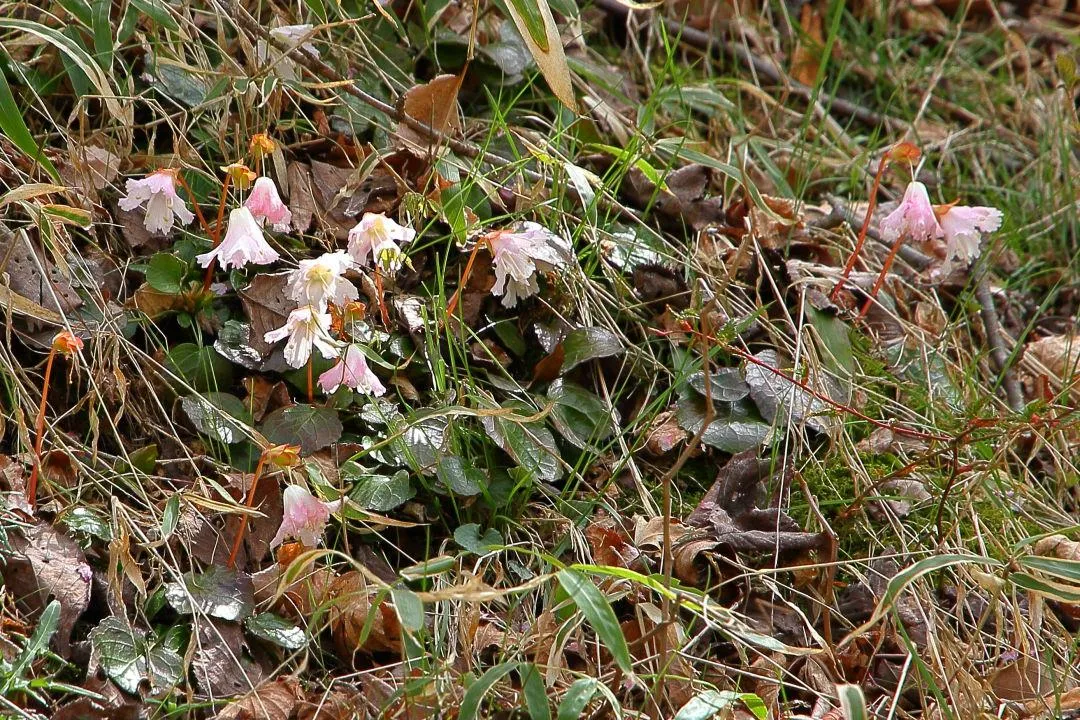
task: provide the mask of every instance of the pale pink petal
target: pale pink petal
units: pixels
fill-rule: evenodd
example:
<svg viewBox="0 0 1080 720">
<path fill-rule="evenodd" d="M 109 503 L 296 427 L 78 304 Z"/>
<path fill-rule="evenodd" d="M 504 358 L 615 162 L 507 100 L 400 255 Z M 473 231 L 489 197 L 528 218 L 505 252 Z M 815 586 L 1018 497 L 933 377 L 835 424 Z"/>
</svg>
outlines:
<svg viewBox="0 0 1080 720">
<path fill-rule="evenodd" d="M 126 183 L 126 195 L 118 201 L 120 208 L 126 211 L 133 211 L 140 207 L 145 207 L 144 224 L 148 231 L 166 233 L 170 231 L 176 220 L 186 225 L 195 217 L 175 191 L 175 172 L 167 170 L 154 171 L 142 179 L 128 179 Z"/>
<path fill-rule="evenodd" d="M 244 204 L 260 224 L 269 223 L 276 230 L 282 232 L 289 229 L 292 217 L 291 212 L 281 199 L 275 184 L 269 177 L 264 176 L 257 179 L 247 199 Z"/>
<path fill-rule="evenodd" d="M 496 280 L 491 293 L 502 297 L 502 304 L 506 307 L 514 307 L 518 300 L 536 294 L 539 290 L 536 276 L 538 269 L 553 269 L 567 264 L 569 251 L 560 238 L 536 223 L 523 223 L 518 231 L 499 230 L 488 235 Z"/>
<path fill-rule="evenodd" d="M 316 498 L 304 487 L 297 485 L 291 485 L 283 492 L 283 519 L 278 531 L 270 543 L 270 547 L 276 547 L 289 538 L 298 539 L 310 548 L 318 545 L 331 514 L 340 508 L 341 501 L 327 503 Z"/>
<path fill-rule="evenodd" d="M 359 223 L 349 232 L 348 245 L 349 252 L 358 265 L 367 266 L 370 257 L 374 256 L 374 261 L 386 272 L 392 274 L 402 266 L 401 246 L 410 242 L 415 238 L 415 231 L 399 224 L 381 213 L 366 213 Z"/>
<path fill-rule="evenodd" d="M 882 238 L 885 242 L 890 244 L 903 237 L 914 242 L 926 242 L 942 236 L 942 231 L 933 210 L 925 184 L 913 180 L 908 186 L 898 207 L 881 221 L 880 227 Z"/>
<path fill-rule="evenodd" d="M 231 211 L 225 237 L 217 247 L 206 253 L 197 256 L 198 263 L 203 267 L 208 267 L 216 257 L 222 269 L 241 268 L 249 264 L 266 265 L 279 260 L 279 255 L 265 240 L 262 229 L 248 208 L 242 207 Z"/>
<path fill-rule="evenodd" d="M 320 375 L 318 382 L 323 391 L 327 394 L 331 394 L 344 385 L 362 393 L 377 396 L 385 395 L 385 388 L 378 377 L 371 370 L 361 349 L 355 345 L 349 345 L 338 362 L 328 370 Z"/>
<path fill-rule="evenodd" d="M 284 354 L 286 361 L 291 367 L 298 368 L 303 366 L 309 361 L 313 348 L 319 350 L 320 354 L 328 360 L 338 357 L 339 347 L 330 334 L 332 320 L 329 314 L 307 304 L 291 312 L 283 327 L 264 333 L 264 341 L 271 343 L 287 338 Z"/>
<path fill-rule="evenodd" d="M 942 218 L 940 223 L 946 242 L 946 254 L 948 258 L 956 258 L 964 262 L 970 262 L 979 255 L 980 249 L 981 233 L 994 231 L 1000 228 L 1003 218 L 1002 212 L 996 208 L 979 206 L 954 206 L 948 210 Z"/>
<path fill-rule="evenodd" d="M 311 304 L 324 311 L 330 301 L 341 308 L 360 295 L 355 286 L 344 277 L 344 273 L 353 265 L 353 259 L 348 253 L 339 250 L 332 253 L 327 253 L 317 258 L 300 261 L 298 269 L 289 274 L 289 296 L 301 304 Z"/>
</svg>

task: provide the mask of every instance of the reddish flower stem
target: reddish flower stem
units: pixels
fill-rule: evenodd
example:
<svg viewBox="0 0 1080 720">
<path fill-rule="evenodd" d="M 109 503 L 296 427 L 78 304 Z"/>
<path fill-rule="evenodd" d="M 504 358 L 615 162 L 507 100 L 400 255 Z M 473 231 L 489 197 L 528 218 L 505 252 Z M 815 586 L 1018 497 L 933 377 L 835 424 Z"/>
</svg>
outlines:
<svg viewBox="0 0 1080 720">
<path fill-rule="evenodd" d="M 176 177 L 177 181 L 186 192 L 189 197 L 195 213 L 200 225 L 208 236 L 213 237 L 213 232 L 202 213 L 201 208 L 193 192 L 180 171 L 176 171 Z"/>
<path fill-rule="evenodd" d="M 381 273 L 376 261 L 373 273 L 381 319 L 385 328 L 389 330 L 390 326 L 388 312 L 384 300 L 384 292 Z"/>
<path fill-rule="evenodd" d="M 227 172 L 222 187 L 221 197 L 219 203 L 215 229 L 209 233 L 212 243 L 212 247 L 216 248 L 220 244 L 221 238 L 221 231 L 224 218 L 224 213 L 231 177 Z M 208 265 L 204 277 L 202 291 L 204 294 L 209 292 L 216 266 L 216 257 L 213 257 Z"/>
<path fill-rule="evenodd" d="M 887 274 L 894 262 L 900 248 L 903 242 L 903 235 L 893 244 L 880 272 L 873 286 L 858 315 L 858 319 L 862 319 L 868 312 L 873 302 L 884 283 Z"/>
<path fill-rule="evenodd" d="M 855 247 L 845 266 L 840 279 L 834 287 L 829 296 L 830 301 L 835 302 L 841 289 L 845 284 L 851 273 L 865 243 L 874 210 L 876 206 L 876 199 L 885 170 L 890 160 L 890 153 L 886 153 L 881 159 L 878 169 L 875 175 L 863 224 L 860 230 Z"/>
<path fill-rule="evenodd" d="M 447 316 L 452 316 L 457 306 L 461 293 L 471 276 L 473 269 L 477 253 L 481 247 L 486 247 L 490 253 L 491 249 L 489 241 L 485 238 L 480 238 L 471 252 L 457 289 L 448 304 L 446 312 Z"/>
<path fill-rule="evenodd" d="M 34 462 L 26 489 L 27 501 L 32 509 L 36 511 L 37 503 L 37 488 L 40 471 L 45 419 L 48 391 L 50 383 L 52 370 L 56 353 L 56 347 L 51 347 L 46 364 L 43 380 L 41 400 L 35 422 Z"/>
<path fill-rule="evenodd" d="M 313 353 L 309 358 L 307 365 L 307 395 L 309 404 L 313 404 L 314 399 L 313 388 Z"/>
<path fill-rule="evenodd" d="M 247 525 L 247 514 L 242 514 L 240 518 L 240 524 L 235 537 L 227 564 L 228 569 L 235 569 L 235 562 L 245 534 Z M 257 464 L 247 496 L 245 507 L 249 509 L 253 507 L 256 490 L 264 466 L 266 461 L 266 453 L 263 451 Z"/>
</svg>

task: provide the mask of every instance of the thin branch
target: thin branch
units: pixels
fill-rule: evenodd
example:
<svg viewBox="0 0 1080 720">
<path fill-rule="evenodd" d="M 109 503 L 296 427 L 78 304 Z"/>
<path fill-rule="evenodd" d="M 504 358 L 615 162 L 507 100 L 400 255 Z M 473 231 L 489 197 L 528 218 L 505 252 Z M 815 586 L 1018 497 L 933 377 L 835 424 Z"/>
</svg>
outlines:
<svg viewBox="0 0 1080 720">
<path fill-rule="evenodd" d="M 1005 345 L 1005 337 L 1003 333 L 989 285 L 987 274 L 983 272 L 976 286 L 976 295 L 981 307 L 981 315 L 986 335 L 990 348 L 990 357 L 995 369 L 1001 376 L 1009 407 L 1015 412 L 1021 412 L 1025 405 L 1022 390 L 1013 370 L 1007 363 L 1011 353 Z"/>
</svg>

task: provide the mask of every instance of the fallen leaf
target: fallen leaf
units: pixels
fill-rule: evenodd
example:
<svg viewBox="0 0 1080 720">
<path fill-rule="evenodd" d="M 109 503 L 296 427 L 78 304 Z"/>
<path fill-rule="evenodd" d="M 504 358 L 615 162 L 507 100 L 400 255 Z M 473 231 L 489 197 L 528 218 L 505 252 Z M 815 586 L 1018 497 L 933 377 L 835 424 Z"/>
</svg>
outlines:
<svg viewBox="0 0 1080 720">
<path fill-rule="evenodd" d="M 797 81 L 811 87 L 815 86 L 820 64 L 820 55 L 824 46 L 823 19 L 820 13 L 813 3 L 807 3 L 802 6 L 800 13 L 800 26 L 802 30 L 791 56 L 790 76 Z"/>
<path fill-rule="evenodd" d="M 52 597 L 61 604 L 59 625 L 54 639 L 60 656 L 67 657 L 69 653 L 71 634 L 77 620 L 88 607 L 93 573 L 77 543 L 48 524 L 39 522 L 16 532 L 8 531 L 10 544 L 7 548 L 0 547 L 0 559 L 4 560 L 0 569 L 9 593 L 34 614 L 41 612 Z"/>
<path fill-rule="evenodd" d="M 199 614 L 230 621 L 237 621 L 252 615 L 254 606 L 252 578 L 245 574 L 216 565 L 201 573 L 193 571 L 184 574 L 180 582 L 170 582 L 165 585 L 165 598 L 179 614 Z"/>
<path fill-rule="evenodd" d="M 0 239 L 0 272 L 8 275 L 8 287 L 14 293 L 50 311 L 68 314 L 82 306 L 83 302 L 71 284 L 56 266 L 47 259 L 45 255 L 32 246 L 25 231 L 6 232 Z"/>
<path fill-rule="evenodd" d="M 260 685 L 241 698 L 230 704 L 216 715 L 216 720 L 289 720 L 303 695 L 299 682 L 291 677 L 283 677 Z"/>
<path fill-rule="evenodd" d="M 781 368 L 778 352 L 768 349 L 755 353 L 754 358 L 770 368 L 784 372 L 784 377 L 755 363 L 747 362 L 745 370 L 745 379 L 750 388 L 750 397 L 768 423 L 780 422 L 784 426 L 795 428 L 805 425 L 818 432 L 826 432 L 835 425 L 834 419 L 823 414 L 830 410 L 829 405 L 787 378 L 793 376 L 792 371 Z M 820 393 L 823 389 L 814 385 L 824 385 L 824 378 L 819 379 L 812 373 L 802 382 Z"/>
<path fill-rule="evenodd" d="M 309 229 L 317 212 L 317 207 L 312 188 L 312 179 L 309 165 L 294 161 L 289 163 L 287 171 L 287 181 L 289 189 L 288 204 L 291 214 L 292 229 L 302 234 Z"/>
<path fill-rule="evenodd" d="M 460 75 L 445 74 L 437 76 L 428 82 L 414 86 L 405 92 L 400 102 L 401 111 L 413 119 L 425 124 L 444 135 L 452 136 L 458 134 L 461 130 L 460 112 L 457 99 L 464 76 L 464 72 Z M 396 132 L 406 146 L 426 154 L 434 141 L 409 127 L 404 123 L 399 122 Z"/>
<path fill-rule="evenodd" d="M 265 273 L 257 274 L 249 285 L 238 293 L 246 315 L 250 323 L 249 345 L 257 351 L 264 358 L 270 353 L 274 345 L 265 341 L 264 337 L 265 333 L 283 326 L 289 314 L 296 306 L 296 302 L 288 296 L 287 290 L 289 271 L 271 274 Z"/>
<path fill-rule="evenodd" d="M 1063 560 L 1080 561 L 1080 542 L 1074 541 L 1063 535 L 1057 534 L 1039 539 L 1033 546 L 1033 553 L 1039 556 L 1055 558 Z"/>
<path fill-rule="evenodd" d="M 90 634 L 91 644 L 98 661 L 107 676 L 128 694 L 137 694 L 148 686 L 151 695 L 159 695 L 170 689 L 181 679 L 183 671 L 183 660 L 176 652 L 161 644 L 150 645 L 145 633 L 131 627 L 125 619 L 109 615 Z"/>
<path fill-rule="evenodd" d="M 194 624 L 196 632 L 191 641 L 196 644 L 191 666 L 197 685 L 203 693 L 213 698 L 230 697 L 253 691 L 253 685 L 258 685 L 265 677 L 264 670 L 245 655 L 246 645 L 243 631 L 238 623 L 203 618 Z"/>
<path fill-rule="evenodd" d="M 553 93 L 567 108 L 576 113 L 578 108 L 574 94 L 570 72 L 564 52 L 562 39 L 547 0 L 507 0 L 506 7 L 515 25 Z"/>
<path fill-rule="evenodd" d="M 360 571 L 350 571 L 335 579 L 330 585 L 329 594 L 335 600 L 329 611 L 329 621 L 332 637 L 342 659 L 351 660 L 356 652 L 387 652 L 397 655 L 401 653 L 401 628 L 395 611 L 388 597 L 381 597 L 378 588 L 370 586 Z"/>
</svg>

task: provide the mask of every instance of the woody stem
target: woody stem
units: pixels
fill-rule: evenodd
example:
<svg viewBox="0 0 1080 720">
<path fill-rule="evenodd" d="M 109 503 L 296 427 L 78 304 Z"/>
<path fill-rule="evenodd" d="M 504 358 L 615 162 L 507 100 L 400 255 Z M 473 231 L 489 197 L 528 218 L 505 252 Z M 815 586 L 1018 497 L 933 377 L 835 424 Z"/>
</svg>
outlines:
<svg viewBox="0 0 1080 720">
<path fill-rule="evenodd" d="M 885 170 L 889 162 L 889 154 L 885 153 L 881 160 L 874 179 L 863 224 L 860 230 L 855 247 L 845 266 L 840 279 L 834 287 L 829 296 L 830 300 L 835 302 L 841 289 L 850 275 L 865 243 L 874 210 L 876 206 L 876 199 Z"/>
<path fill-rule="evenodd" d="M 43 381 L 41 400 L 35 422 L 35 429 L 34 460 L 30 478 L 26 487 L 27 500 L 32 509 L 36 509 L 37 504 L 36 497 L 40 468 L 48 390 L 50 383 L 52 369 L 56 352 L 56 348 L 51 348 L 46 364 Z"/>
<path fill-rule="evenodd" d="M 226 174 L 223 184 L 215 228 L 213 232 L 208 232 L 212 241 L 212 247 L 217 247 L 221 239 L 221 230 L 224 217 L 224 212 L 231 178 L 230 174 Z M 216 257 L 213 257 L 207 267 L 204 277 L 202 290 L 204 294 L 209 291 L 216 266 Z"/>
<path fill-rule="evenodd" d="M 235 569 L 235 562 L 246 531 L 247 519 L 247 514 L 242 514 L 240 518 L 240 524 L 235 537 L 227 564 L 228 569 Z M 249 508 L 253 507 L 256 489 L 266 460 L 266 453 L 264 452 L 260 457 L 255 470 L 244 507 Z"/>
<path fill-rule="evenodd" d="M 467 284 L 472 272 L 476 256 L 481 247 L 486 247 L 490 250 L 490 244 L 485 238 L 481 238 L 477 243 L 471 252 L 457 289 L 448 304 L 446 312 L 448 316 L 452 316 L 457 306 L 461 292 Z"/>
</svg>

